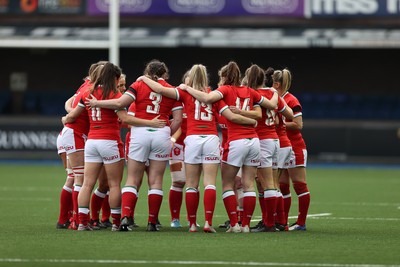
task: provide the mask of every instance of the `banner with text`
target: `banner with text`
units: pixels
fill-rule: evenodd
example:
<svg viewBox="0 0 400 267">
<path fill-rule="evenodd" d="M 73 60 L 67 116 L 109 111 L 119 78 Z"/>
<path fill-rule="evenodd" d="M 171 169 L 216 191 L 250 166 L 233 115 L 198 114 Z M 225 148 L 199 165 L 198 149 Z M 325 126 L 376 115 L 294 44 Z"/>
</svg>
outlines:
<svg viewBox="0 0 400 267">
<path fill-rule="evenodd" d="M 307 17 L 347 17 L 386 16 L 384 17 L 393 16 L 400 16 L 400 0 L 308 0 L 307 5 L 310 10 L 306 10 Z"/>
<path fill-rule="evenodd" d="M 53 14 L 85 14 L 86 10 L 86 0 L 23 0 L 0 0 L 0 14 L 18 14 L 22 15 Z"/>
<path fill-rule="evenodd" d="M 125 0 L 120 2 L 120 13 L 126 15 L 139 15 L 186 16 L 192 15 L 215 16 L 235 16 L 258 15 L 285 16 L 293 16 L 304 17 L 304 0 L 266 0 L 262 1 L 258 0 Z M 108 13 L 110 0 L 88 0 L 88 15 L 104 15 Z"/>
</svg>

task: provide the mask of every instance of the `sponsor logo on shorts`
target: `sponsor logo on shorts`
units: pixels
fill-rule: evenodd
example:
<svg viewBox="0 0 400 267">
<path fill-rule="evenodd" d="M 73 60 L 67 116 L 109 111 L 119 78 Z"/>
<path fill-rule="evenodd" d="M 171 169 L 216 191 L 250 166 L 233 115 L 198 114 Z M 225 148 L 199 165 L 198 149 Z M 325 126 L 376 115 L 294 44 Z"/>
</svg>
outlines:
<svg viewBox="0 0 400 267">
<path fill-rule="evenodd" d="M 64 147 L 65 150 L 68 151 L 74 149 L 74 146 L 68 146 Z"/>
<path fill-rule="evenodd" d="M 251 160 L 251 163 L 260 163 L 260 160 L 256 159 L 257 160 Z"/>
<path fill-rule="evenodd" d="M 112 155 L 114 156 L 104 157 L 103 156 L 103 160 L 106 161 L 111 161 L 119 158 L 119 156 L 117 155 Z"/>
<path fill-rule="evenodd" d="M 169 154 L 156 154 L 155 156 L 158 158 L 168 158 L 169 156 Z"/>
<path fill-rule="evenodd" d="M 210 161 L 219 160 L 219 157 L 205 157 L 205 161 L 206 160 Z"/>
</svg>

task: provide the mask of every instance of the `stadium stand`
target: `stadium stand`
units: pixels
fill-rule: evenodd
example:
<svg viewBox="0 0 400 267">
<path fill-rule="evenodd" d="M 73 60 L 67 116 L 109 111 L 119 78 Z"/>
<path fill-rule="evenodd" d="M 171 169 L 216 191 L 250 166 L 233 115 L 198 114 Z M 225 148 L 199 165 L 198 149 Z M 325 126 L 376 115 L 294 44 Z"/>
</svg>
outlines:
<svg viewBox="0 0 400 267">
<path fill-rule="evenodd" d="M 400 94 L 397 80 L 400 43 L 400 1 L 352 0 L 350 5 L 339 5 L 339 0 L 246 1 L 239 0 L 191 1 L 176 1 L 155 0 L 151 1 L 121 1 L 120 30 L 120 66 L 127 75 L 129 84 L 141 74 L 145 63 L 155 58 L 165 61 L 171 70 L 170 84 L 177 85 L 181 82 L 181 76 L 193 63 L 205 64 L 210 72 L 211 87 L 216 88 L 218 69 L 230 60 L 235 60 L 243 70 L 253 63 L 266 67 L 271 66 L 276 69 L 289 68 L 294 75 L 291 90 L 303 105 L 304 126 L 303 132 L 309 147 L 310 156 L 329 155 L 336 153 L 353 156 L 373 156 L 398 158 L 400 129 Z M 10 133 L 17 130 L 27 131 L 37 124 L 35 120 L 46 122 L 46 131 L 56 136 L 61 127 L 60 118 L 64 113 L 64 103 L 78 88 L 91 63 L 108 58 L 108 13 L 95 6 L 99 3 L 108 1 L 82 0 L 51 1 L 52 5 L 45 5 L 43 0 L 25 2 L 43 2 L 28 12 L 21 10 L 20 1 L 10 1 L 0 1 L 0 56 L 4 67 L 0 73 L 0 107 L 2 127 Z M 22 106 L 20 110 L 13 108 L 13 96 L 10 91 L 9 78 L 12 72 L 26 73 L 28 87 L 22 98 Z M 364 145 L 378 135 L 386 137 L 380 139 L 382 151 L 372 150 Z M 222 2 L 236 7 L 212 11 L 200 5 L 212 2 L 218 6 Z M 147 2 L 156 3 L 141 14 L 137 6 Z M 34 124 L 25 129 L 26 116 L 35 116 Z M 167 7 L 171 2 L 186 5 L 176 9 Z M 246 2 L 261 6 L 244 9 L 241 5 Z M 5 157 L 9 157 L 10 149 L 4 151 Z M 48 151 L 55 156 L 54 150 Z"/>
</svg>

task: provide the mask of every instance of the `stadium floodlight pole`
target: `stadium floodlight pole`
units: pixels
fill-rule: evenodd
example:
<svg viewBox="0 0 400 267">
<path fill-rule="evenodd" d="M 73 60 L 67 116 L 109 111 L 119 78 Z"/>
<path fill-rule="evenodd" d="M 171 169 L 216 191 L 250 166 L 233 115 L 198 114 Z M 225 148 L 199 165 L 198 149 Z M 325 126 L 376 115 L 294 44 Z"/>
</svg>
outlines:
<svg viewBox="0 0 400 267">
<path fill-rule="evenodd" d="M 114 64 L 118 66 L 119 66 L 119 0 L 110 0 L 109 3 L 109 57 L 109 61 Z"/>
</svg>

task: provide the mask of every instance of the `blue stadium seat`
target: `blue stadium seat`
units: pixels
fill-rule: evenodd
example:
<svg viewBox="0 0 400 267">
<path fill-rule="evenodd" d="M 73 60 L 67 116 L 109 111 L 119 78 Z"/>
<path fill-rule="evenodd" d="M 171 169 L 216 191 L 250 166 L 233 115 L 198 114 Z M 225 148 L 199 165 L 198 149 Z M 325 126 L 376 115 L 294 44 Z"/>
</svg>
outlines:
<svg viewBox="0 0 400 267">
<path fill-rule="evenodd" d="M 52 91 L 48 92 L 40 92 L 39 95 L 39 105 L 41 112 L 43 115 L 54 116 L 61 116 L 65 114 L 66 112 L 64 108 L 65 101 L 69 99 L 72 95 L 68 92 Z"/>
<path fill-rule="evenodd" d="M 6 109 L 10 103 L 11 99 L 11 94 L 9 90 L 3 90 L 5 91 L 0 91 L 0 113 L 6 112 L 5 111 Z"/>
<path fill-rule="evenodd" d="M 34 113 L 35 114 L 40 113 L 40 111 L 38 105 L 38 96 L 37 92 L 27 90 L 24 94 L 23 101 L 23 107 L 24 111 L 30 114 Z"/>
<path fill-rule="evenodd" d="M 324 94 L 320 94 L 316 95 L 315 100 L 313 104 L 313 111 L 312 111 L 314 118 L 322 118 L 320 119 L 326 118 L 330 118 L 332 117 L 332 113 L 331 96 L 328 94 L 322 93 Z"/>
<path fill-rule="evenodd" d="M 332 118 L 339 119 L 345 119 L 349 118 L 348 110 L 349 108 L 349 99 L 348 95 L 340 93 L 332 95 L 331 104 L 331 112 Z"/>
<path fill-rule="evenodd" d="M 400 114 L 400 96 L 386 95 L 374 95 L 348 94 L 338 93 L 336 94 L 322 93 L 320 94 L 315 94 L 312 97 L 307 94 L 303 94 L 299 100 L 302 101 L 304 109 L 308 108 L 306 118 L 325 119 L 350 119 L 365 120 L 369 119 L 376 120 L 381 120 L 400 119 L 399 112 Z"/>
</svg>

